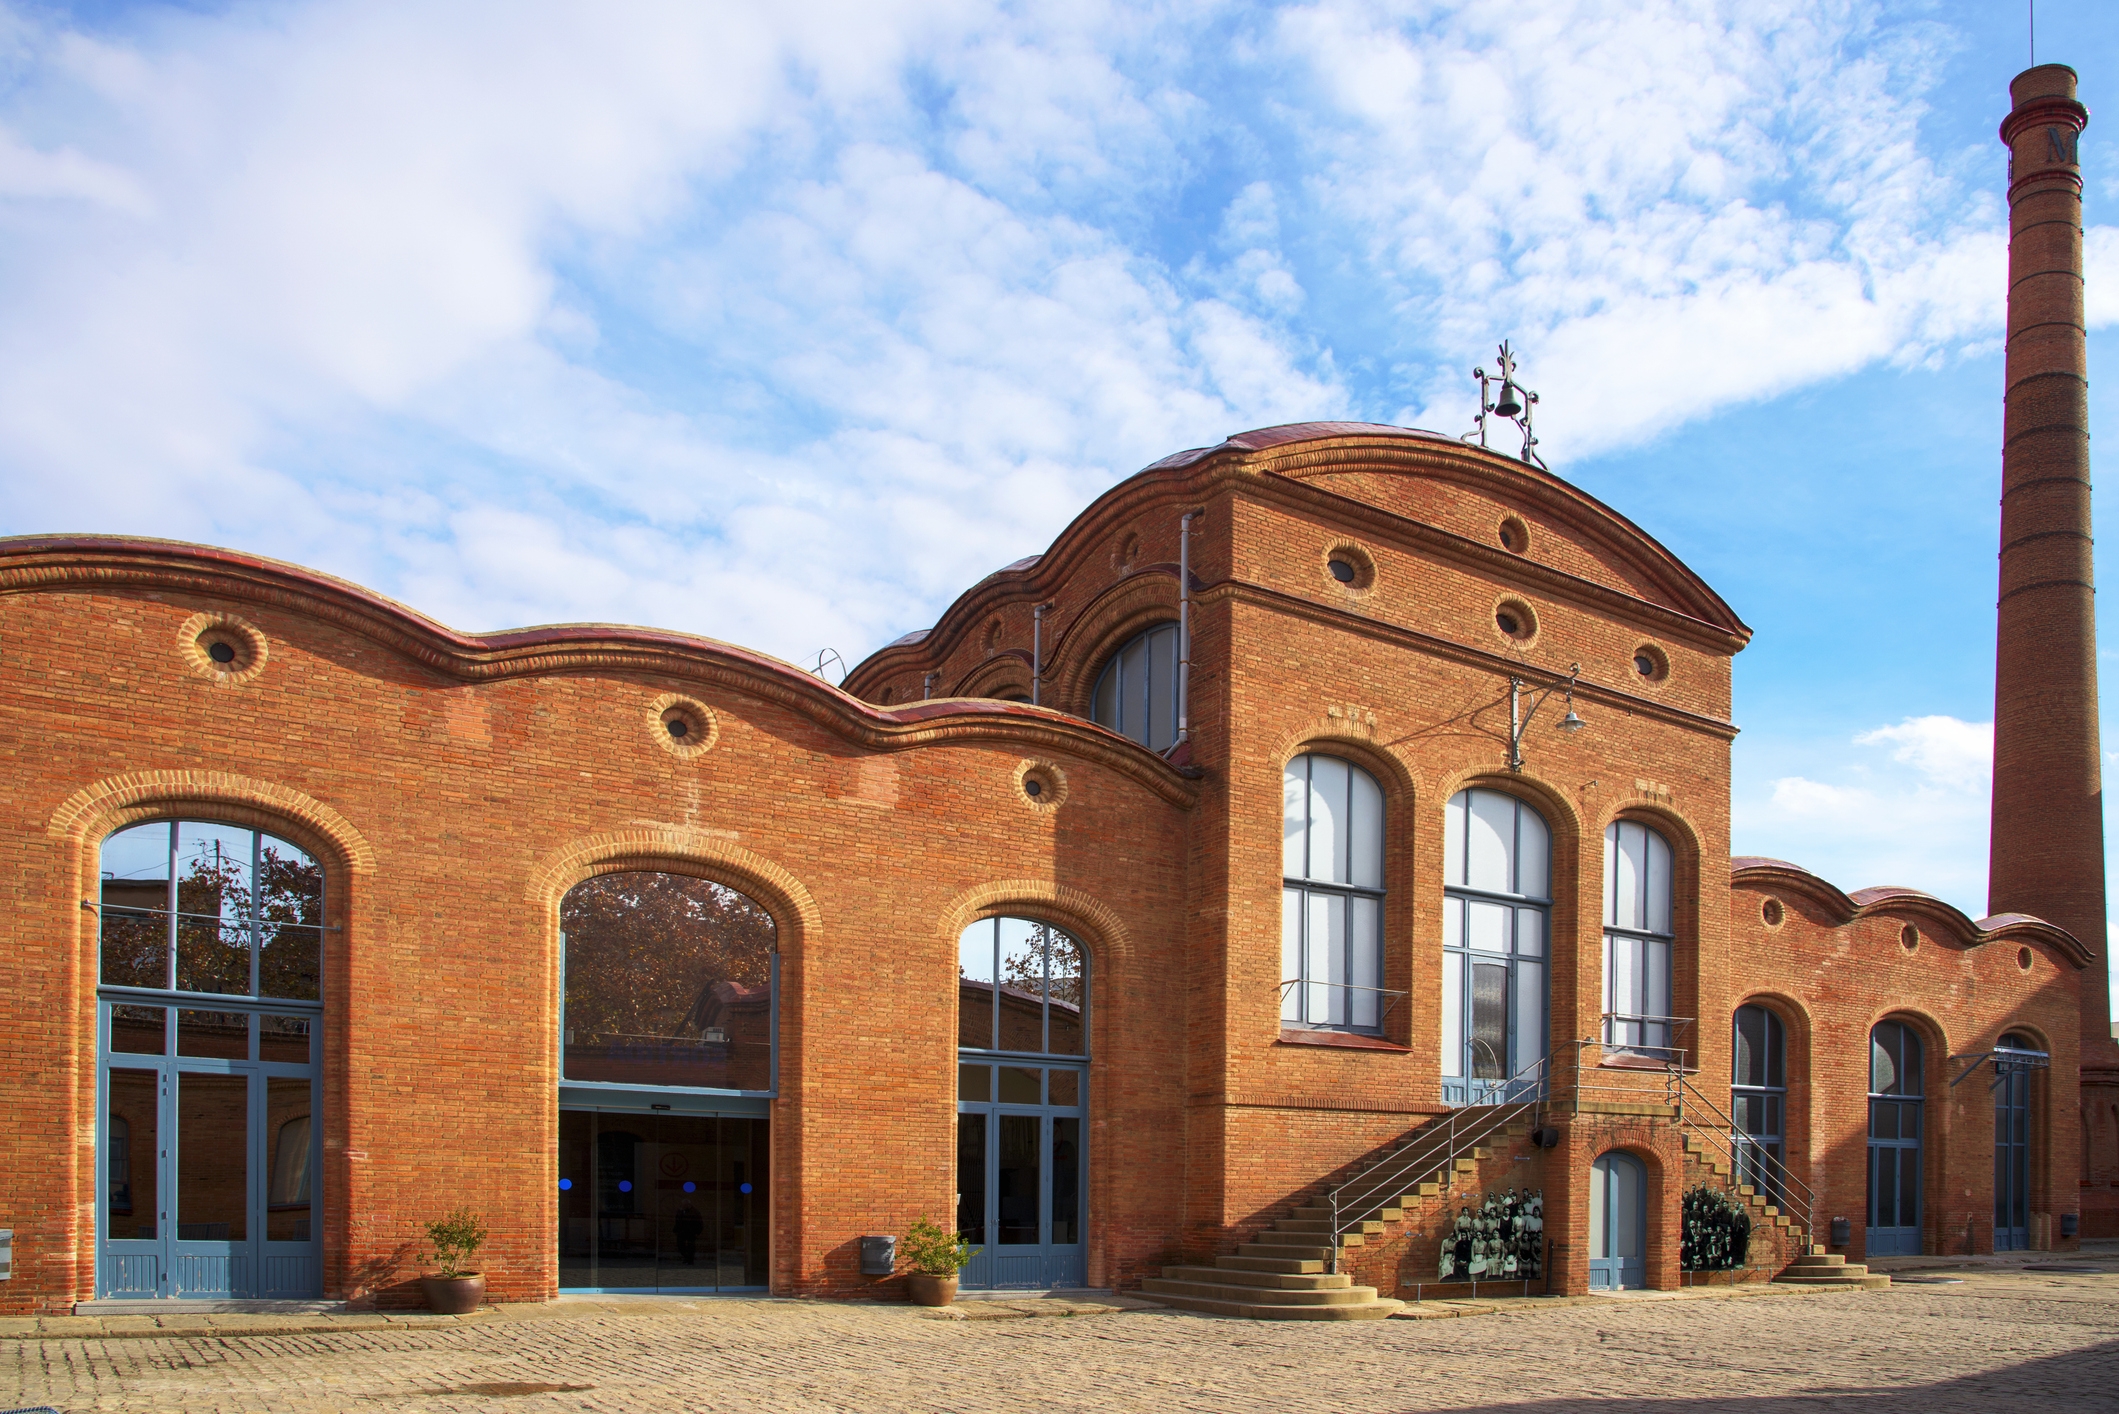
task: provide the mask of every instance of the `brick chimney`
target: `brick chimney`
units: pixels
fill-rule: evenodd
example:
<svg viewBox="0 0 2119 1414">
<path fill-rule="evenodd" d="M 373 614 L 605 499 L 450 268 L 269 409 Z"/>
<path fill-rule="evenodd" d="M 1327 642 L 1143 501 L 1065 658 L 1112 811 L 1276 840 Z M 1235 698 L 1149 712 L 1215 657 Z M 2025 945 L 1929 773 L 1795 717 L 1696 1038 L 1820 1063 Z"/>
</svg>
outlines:
<svg viewBox="0 0 2119 1414">
<path fill-rule="evenodd" d="M 2083 1063 L 2112 1065 L 2106 977 L 2106 914 L 2092 562 L 2090 469 L 2083 289 L 2082 182 L 2077 146 L 2089 114 L 2076 97 L 2077 74 L 2063 65 L 2039 65 L 2018 75 L 2011 84 L 2012 110 L 1999 131 L 2009 150 L 2010 250 L 1989 909 L 2034 914 L 2072 932 L 2098 959 L 2082 986 Z"/>
</svg>

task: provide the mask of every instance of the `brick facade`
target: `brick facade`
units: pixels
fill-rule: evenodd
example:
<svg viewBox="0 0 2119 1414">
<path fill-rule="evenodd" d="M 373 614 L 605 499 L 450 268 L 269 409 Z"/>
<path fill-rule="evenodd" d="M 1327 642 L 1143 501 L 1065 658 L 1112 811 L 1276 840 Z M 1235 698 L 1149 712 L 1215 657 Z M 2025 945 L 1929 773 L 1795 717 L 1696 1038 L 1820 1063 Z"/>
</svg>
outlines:
<svg viewBox="0 0 2119 1414">
<path fill-rule="evenodd" d="M 1788 1026 L 1790 1164 L 1862 1248 L 1868 1027 L 1904 1017 L 1930 1038 L 1929 1250 L 1977 1249 L 1993 1182 L 1983 1083 L 1950 1090 L 1951 1058 L 2023 1030 L 2053 1053 L 2035 1094 L 2035 1242 L 2066 1246 L 2058 1231 L 2119 1123 L 2078 1111 L 2076 1072 L 2102 945 L 2025 915 L 1974 921 L 1902 889 L 1848 895 L 1790 865 L 1730 859 L 1731 662 L 1750 632 L 1709 587 L 1625 518 L 1543 470 L 1436 435 L 1347 423 L 1258 431 L 1156 463 L 1092 503 L 1044 555 L 988 576 L 933 627 L 874 654 L 837 689 L 770 658 L 683 635 L 595 625 L 466 637 L 358 588 L 270 560 L 166 542 L 80 537 L 0 540 L 0 1127 L 0 1221 L 17 1235 L 0 1311 L 60 1310 L 95 1293 L 98 842 L 123 825 L 180 814 L 265 828 L 311 851 L 326 869 L 320 1210 L 327 1295 L 410 1302 L 422 1221 L 468 1202 L 495 1232 L 483 1263 L 500 1298 L 545 1299 L 557 1290 L 559 903 L 580 881 L 622 869 L 694 874 L 741 891 L 771 915 L 782 967 L 780 1086 L 770 1105 L 770 1284 L 790 1295 L 898 1294 L 902 1282 L 860 1275 L 857 1238 L 954 1210 L 958 933 L 996 913 L 1046 919 L 1081 939 L 1091 963 L 1087 1281 L 1127 1288 L 1165 1263 L 1230 1250 L 1326 1177 L 1444 1113 L 1440 1059 L 1444 804 L 1472 786 L 1529 801 L 1551 828 L 1549 1145 L 1484 1158 L 1478 1180 L 1542 1187 L 1555 1292 L 1588 1285 L 1589 1166 L 1612 1149 L 1637 1155 L 1648 1174 L 1647 1283 L 1678 1283 L 1679 1195 L 1713 1167 L 1673 1112 L 1673 1080 L 1604 1051 L 1601 871 L 1613 822 L 1646 823 L 1673 849 L 1672 1010 L 1695 1087 L 1727 1106 L 1733 1009 L 1760 1000 Z M 1281 1026 L 1281 770 L 1307 751 L 1355 762 L 1383 788 L 1383 1035 L 1353 1039 Z M 1191 739 L 1164 758 L 1088 721 L 1097 674 L 1131 636 L 1180 612 L 1192 614 Z M 1557 695 L 1533 718 L 1510 770 L 1510 682 L 1543 694 L 1570 676 L 1584 730 L 1561 733 Z M 1434 1226 L 1410 1222 L 1398 1247 L 1379 1242 L 1360 1278 L 1385 1287 L 1433 1259 Z M 1792 1254 L 1792 1230 L 1767 1223 L 1766 1250 Z M 205 651 L 218 632 L 241 650 L 225 665 Z"/>
</svg>

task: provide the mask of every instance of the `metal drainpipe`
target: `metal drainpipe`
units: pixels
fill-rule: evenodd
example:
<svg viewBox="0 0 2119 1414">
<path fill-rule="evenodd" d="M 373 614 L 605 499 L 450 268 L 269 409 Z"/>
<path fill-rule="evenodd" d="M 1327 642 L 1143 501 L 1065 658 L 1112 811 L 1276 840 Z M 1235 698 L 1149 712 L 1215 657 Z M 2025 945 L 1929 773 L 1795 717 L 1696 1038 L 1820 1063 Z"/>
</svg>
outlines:
<svg viewBox="0 0 2119 1414">
<path fill-rule="evenodd" d="M 1041 638 L 1042 620 L 1046 612 L 1051 606 L 1050 602 L 1036 604 L 1033 609 L 1033 666 L 1032 705 L 1041 705 L 1042 660 L 1042 643 Z"/>
<path fill-rule="evenodd" d="M 941 674 L 930 672 L 923 677 L 923 700 L 932 699 L 935 685 Z"/>
<path fill-rule="evenodd" d="M 1176 746 L 1189 742 L 1189 676 L 1191 661 L 1189 572 L 1189 530 L 1191 523 L 1202 515 L 1203 511 L 1197 509 L 1186 512 L 1181 518 L 1180 531 L 1180 655 L 1178 675 L 1178 718 Z"/>
</svg>

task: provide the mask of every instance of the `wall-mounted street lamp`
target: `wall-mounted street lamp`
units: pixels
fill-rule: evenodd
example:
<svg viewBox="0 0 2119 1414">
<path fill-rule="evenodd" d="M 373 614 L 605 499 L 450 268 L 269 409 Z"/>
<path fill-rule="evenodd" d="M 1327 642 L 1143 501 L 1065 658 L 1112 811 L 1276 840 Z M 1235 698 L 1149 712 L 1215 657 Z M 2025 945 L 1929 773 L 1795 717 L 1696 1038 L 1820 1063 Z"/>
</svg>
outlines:
<svg viewBox="0 0 2119 1414">
<path fill-rule="evenodd" d="M 1475 437 L 1482 448 L 1488 448 L 1488 419 L 1498 417 L 1514 424 L 1521 434 L 1520 461 L 1550 470 L 1534 450 L 1538 443 L 1533 428 L 1533 411 L 1539 400 L 1537 393 L 1523 388 L 1517 380 L 1516 359 L 1508 342 L 1504 340 L 1498 347 L 1498 375 L 1489 375 L 1483 367 L 1473 369 L 1473 375 L 1480 385 L 1481 409 L 1477 416 L 1475 429 L 1460 440 L 1471 442 Z"/>
<path fill-rule="evenodd" d="M 1538 711 L 1554 691 L 1564 689 L 1566 712 L 1557 724 L 1559 730 L 1571 734 L 1588 725 L 1574 710 L 1574 693 L 1580 669 L 1579 662 L 1572 664 L 1564 682 L 1556 680 L 1535 694 L 1527 693 L 1525 680 L 1519 676 L 1510 678 L 1510 701 L 1511 719 L 1509 769 L 1518 772 L 1523 768 L 1522 742 L 1530 724 Z"/>
</svg>

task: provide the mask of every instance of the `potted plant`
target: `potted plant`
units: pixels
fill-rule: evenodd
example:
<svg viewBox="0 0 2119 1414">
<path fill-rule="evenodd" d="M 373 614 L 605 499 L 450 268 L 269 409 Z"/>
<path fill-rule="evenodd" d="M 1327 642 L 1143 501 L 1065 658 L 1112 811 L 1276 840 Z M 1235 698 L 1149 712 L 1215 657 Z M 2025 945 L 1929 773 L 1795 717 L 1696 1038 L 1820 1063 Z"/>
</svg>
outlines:
<svg viewBox="0 0 2119 1414">
<path fill-rule="evenodd" d="M 924 1306 L 944 1306 L 953 1302 L 958 1290 L 959 1273 L 979 1249 L 972 1247 L 958 1234 L 944 1230 L 923 1215 L 912 1223 L 904 1243 L 904 1256 L 913 1269 L 908 1275 L 908 1292 L 912 1303 Z"/>
<path fill-rule="evenodd" d="M 467 1207 L 460 1207 L 443 1218 L 428 1223 L 425 1229 L 433 1250 L 429 1255 L 438 1270 L 420 1277 L 427 1305 L 434 1311 L 446 1314 L 464 1314 L 476 1310 L 484 1300 L 485 1282 L 482 1272 L 462 1270 L 464 1266 L 483 1244 L 488 1234 L 480 1218 Z"/>
</svg>

